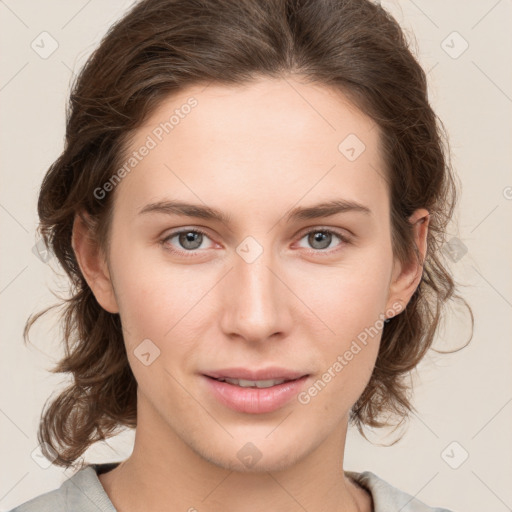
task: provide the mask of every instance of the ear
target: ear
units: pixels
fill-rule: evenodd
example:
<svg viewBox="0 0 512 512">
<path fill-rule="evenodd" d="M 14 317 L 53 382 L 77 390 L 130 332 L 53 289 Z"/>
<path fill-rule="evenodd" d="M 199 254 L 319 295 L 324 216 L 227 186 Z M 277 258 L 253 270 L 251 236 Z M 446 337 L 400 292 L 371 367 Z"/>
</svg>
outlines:
<svg viewBox="0 0 512 512">
<path fill-rule="evenodd" d="M 393 271 L 389 289 L 387 309 L 397 309 L 392 306 L 398 302 L 402 309 L 395 314 L 403 311 L 420 283 L 423 271 L 423 263 L 426 255 L 428 227 L 430 218 L 429 213 L 426 209 L 421 208 L 416 210 L 409 218 L 409 222 L 413 224 L 414 236 L 414 240 L 420 256 L 421 261 L 419 263 L 416 257 L 403 266 L 396 258 L 393 265 Z"/>
<path fill-rule="evenodd" d="M 99 304 L 107 311 L 111 313 L 118 313 L 119 309 L 115 296 L 110 274 L 106 260 L 98 244 L 92 235 L 90 226 L 89 228 L 81 217 L 88 219 L 87 213 L 81 212 L 75 215 L 72 234 L 72 245 L 75 255 L 83 276 L 87 282 Z M 87 224 L 92 225 L 89 220 Z"/>
</svg>

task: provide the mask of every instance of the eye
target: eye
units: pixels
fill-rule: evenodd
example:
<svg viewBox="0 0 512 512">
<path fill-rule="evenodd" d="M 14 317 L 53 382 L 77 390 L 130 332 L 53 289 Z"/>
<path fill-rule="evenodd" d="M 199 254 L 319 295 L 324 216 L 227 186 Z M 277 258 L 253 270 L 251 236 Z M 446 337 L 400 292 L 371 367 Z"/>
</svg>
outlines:
<svg viewBox="0 0 512 512">
<path fill-rule="evenodd" d="M 178 255 L 188 257 L 192 257 L 197 255 L 196 251 L 200 250 L 205 238 L 209 238 L 206 232 L 196 228 L 194 229 L 183 229 L 171 233 L 160 242 L 167 250 Z M 342 243 L 337 245 L 344 245 L 350 242 L 350 238 L 335 230 L 320 227 L 308 231 L 301 236 L 300 240 L 307 238 L 307 241 L 313 248 L 312 252 L 317 253 L 325 252 L 330 253 L 334 251 L 327 250 L 333 241 L 333 236 L 339 239 Z M 175 237 L 180 247 L 174 248 L 171 242 Z M 202 247 L 203 250 L 208 248 Z"/>
<path fill-rule="evenodd" d="M 337 245 L 343 245 L 350 242 L 348 237 L 337 231 L 326 228 L 316 228 L 306 232 L 302 235 L 301 240 L 306 238 L 308 243 L 315 250 L 312 252 L 333 252 L 331 251 L 326 251 L 333 240 L 333 235 L 343 243 Z"/>
<path fill-rule="evenodd" d="M 196 229 L 184 229 L 172 233 L 161 241 L 161 244 L 165 246 L 166 249 L 171 251 L 171 252 L 186 256 L 194 256 L 193 252 L 201 247 L 204 237 L 209 237 L 204 231 Z M 177 238 L 177 241 L 184 250 L 180 249 L 176 249 L 170 246 L 170 242 L 173 238 Z"/>
</svg>

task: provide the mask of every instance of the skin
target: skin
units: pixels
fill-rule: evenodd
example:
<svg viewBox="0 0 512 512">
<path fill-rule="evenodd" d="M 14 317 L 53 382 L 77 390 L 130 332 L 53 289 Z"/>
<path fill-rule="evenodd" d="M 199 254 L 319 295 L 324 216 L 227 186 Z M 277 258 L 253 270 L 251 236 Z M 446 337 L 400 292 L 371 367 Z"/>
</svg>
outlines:
<svg viewBox="0 0 512 512">
<path fill-rule="evenodd" d="M 73 232 L 73 245 L 80 267 L 98 302 L 107 311 L 120 314 L 129 362 L 138 384 L 138 423 L 133 454 L 117 468 L 98 477 L 118 511 L 202 510 L 226 512 L 353 511 L 372 511 L 371 496 L 342 472 L 349 411 L 366 386 L 374 366 L 381 336 L 381 331 L 306 405 L 294 399 L 273 413 L 255 414 L 236 412 L 217 402 L 205 385 L 201 372 L 235 366 L 258 368 L 276 365 L 310 374 L 313 382 L 319 379 L 365 328 L 375 325 L 398 302 L 405 306 L 420 282 L 422 267 L 416 261 L 403 265 L 393 258 L 388 191 L 379 148 L 379 130 L 373 121 L 354 107 L 340 92 L 318 84 L 307 84 L 291 79 L 261 79 L 241 87 L 215 85 L 191 87 L 165 99 L 131 141 L 131 150 L 139 149 L 153 129 L 193 96 L 199 102 L 116 187 L 111 250 L 105 257 L 95 244 L 87 243 L 85 227 L 77 216 Z M 178 199 L 219 209 L 233 217 L 231 225 L 209 220 L 157 213 L 138 215 L 138 211 L 148 203 L 165 199 Z M 291 208 L 342 198 L 359 202 L 371 208 L 371 215 L 351 211 L 324 218 L 287 223 L 284 216 Z M 425 256 L 429 213 L 421 208 L 410 217 L 420 255 Z M 208 233 L 191 250 L 176 237 L 160 242 L 178 228 L 200 228 Z M 357 159 L 351 162 L 337 149 L 341 141 L 352 132 L 367 146 Z M 254 238 L 264 251 L 250 264 L 235 251 L 248 235 Z M 150 339 L 161 353 L 148 367 L 133 352 L 144 339 Z M 324 246 L 307 235 L 309 229 L 332 229 L 353 237 L 347 244 L 334 235 Z M 248 442 L 254 443 L 262 457 L 253 468 L 243 465 L 236 453 Z M 170 248 L 196 254 L 189 258 L 170 252 Z"/>
</svg>

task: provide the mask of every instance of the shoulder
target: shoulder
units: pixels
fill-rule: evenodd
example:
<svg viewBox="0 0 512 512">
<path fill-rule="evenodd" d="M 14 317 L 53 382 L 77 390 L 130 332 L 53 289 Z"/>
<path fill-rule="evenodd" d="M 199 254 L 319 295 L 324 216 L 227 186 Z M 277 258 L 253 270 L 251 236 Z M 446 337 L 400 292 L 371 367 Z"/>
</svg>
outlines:
<svg viewBox="0 0 512 512">
<path fill-rule="evenodd" d="M 10 511 L 11 512 L 74 512 L 78 510 L 81 512 L 116 512 L 113 506 L 105 492 L 97 476 L 97 468 L 106 466 L 105 464 L 101 465 L 92 464 L 81 469 L 62 483 L 59 488 L 53 490 L 40 495 L 25 502 Z"/>
<path fill-rule="evenodd" d="M 371 494 L 373 500 L 374 512 L 386 512 L 390 510 L 401 510 L 404 512 L 452 512 L 444 508 L 432 507 L 427 505 L 408 493 L 400 490 L 370 471 L 365 471 L 360 473 L 349 471 L 345 471 L 346 475 L 354 480 Z"/>
</svg>

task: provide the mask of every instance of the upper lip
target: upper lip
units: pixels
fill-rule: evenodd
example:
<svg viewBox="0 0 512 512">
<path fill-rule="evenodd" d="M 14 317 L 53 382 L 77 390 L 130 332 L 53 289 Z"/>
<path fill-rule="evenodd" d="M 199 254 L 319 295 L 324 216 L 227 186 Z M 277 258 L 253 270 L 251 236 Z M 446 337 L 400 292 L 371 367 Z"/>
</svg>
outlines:
<svg viewBox="0 0 512 512">
<path fill-rule="evenodd" d="M 255 381 L 262 380 L 294 380 L 309 374 L 303 372 L 299 372 L 279 367 L 270 367 L 257 370 L 253 370 L 240 367 L 234 368 L 227 368 L 219 370 L 205 372 L 204 375 L 218 379 L 223 378 L 239 379 Z"/>
</svg>

